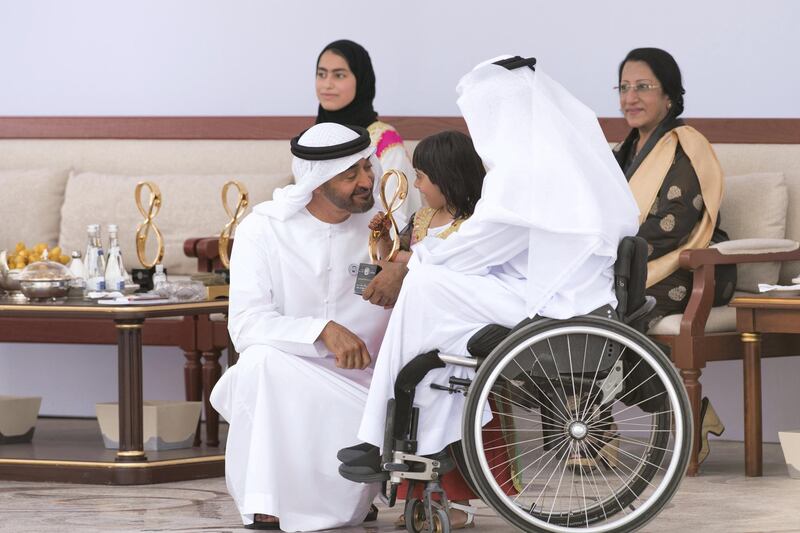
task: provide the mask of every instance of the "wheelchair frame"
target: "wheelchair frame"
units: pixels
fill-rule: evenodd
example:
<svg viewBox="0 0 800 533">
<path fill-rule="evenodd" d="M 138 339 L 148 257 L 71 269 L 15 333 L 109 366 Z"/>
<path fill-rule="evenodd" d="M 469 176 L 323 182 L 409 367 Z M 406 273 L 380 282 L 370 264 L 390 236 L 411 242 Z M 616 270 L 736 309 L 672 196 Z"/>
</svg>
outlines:
<svg viewBox="0 0 800 533">
<path fill-rule="evenodd" d="M 552 330 L 567 334 L 582 334 L 592 329 L 633 349 L 638 344 L 642 350 L 658 358 L 652 367 L 663 382 L 671 382 L 671 387 L 665 389 L 673 406 L 675 449 L 663 481 L 651 496 L 630 515 L 615 493 L 617 511 L 625 514 L 622 519 L 605 527 L 592 526 L 587 513 L 586 524 L 570 528 L 568 515 L 565 524 L 551 524 L 547 521 L 530 519 L 534 512 L 527 513 L 509 501 L 504 505 L 497 505 L 497 498 L 491 495 L 490 478 L 491 468 L 479 451 L 482 428 L 480 409 L 466 407 L 462 420 L 463 444 L 467 458 L 466 470 L 462 468 L 462 473 L 469 484 L 476 487 L 475 492 L 502 517 L 524 531 L 634 531 L 655 517 L 672 496 L 686 471 L 691 448 L 691 418 L 687 398 L 680 378 L 665 355 L 645 336 L 621 322 L 606 318 L 589 316 L 563 320 L 546 319 L 533 323 L 506 337 L 483 362 L 473 357 L 437 354 L 443 363 L 476 368 L 476 377 L 470 381 L 451 377 L 450 386 L 431 386 L 450 393 L 478 394 L 479 398 L 470 405 L 486 405 L 491 388 L 484 386 L 503 373 L 497 359 L 510 357 L 536 343 L 536 334 Z M 409 494 L 404 513 L 407 531 L 414 533 L 425 530 L 431 533 L 446 533 L 450 530 L 448 516 L 449 502 L 439 483 L 440 476 L 451 467 L 441 456 L 429 457 L 415 455 L 418 408 L 412 408 L 406 440 L 396 440 L 395 423 L 395 400 L 389 400 L 382 467 L 389 475 L 388 499 L 390 506 L 394 505 L 398 485 L 404 480 L 410 481 Z M 622 392 L 623 378 L 618 375 L 614 377 L 613 368 L 603 380 L 610 379 L 611 385 L 599 389 L 604 394 Z M 410 497 L 415 484 L 421 482 L 426 485 L 422 501 Z M 643 491 L 651 480 L 636 481 Z M 495 485 L 495 496 L 502 494 Z M 605 519 L 606 511 L 604 506 L 600 510 Z M 475 465 L 475 457 L 479 458 L 480 466 Z M 645 471 L 657 471 L 646 466 Z"/>
</svg>

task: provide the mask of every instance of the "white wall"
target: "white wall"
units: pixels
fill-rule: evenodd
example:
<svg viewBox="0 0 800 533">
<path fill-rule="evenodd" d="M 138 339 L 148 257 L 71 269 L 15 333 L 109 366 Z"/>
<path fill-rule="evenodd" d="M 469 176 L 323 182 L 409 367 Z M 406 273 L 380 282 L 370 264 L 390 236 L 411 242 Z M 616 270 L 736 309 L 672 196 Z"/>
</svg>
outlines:
<svg viewBox="0 0 800 533">
<path fill-rule="evenodd" d="M 660 46 L 672 52 L 683 69 L 687 91 L 687 117 L 800 117 L 800 70 L 796 69 L 800 40 L 800 3 L 794 0 L 629 2 L 412 0 L 386 3 L 341 0 L 337 2 L 279 1 L 143 0 L 136 2 L 97 0 L 0 0 L 0 115 L 309 115 L 316 111 L 313 89 L 314 61 L 320 49 L 331 40 L 348 37 L 370 49 L 378 79 L 377 109 L 385 115 L 456 115 L 455 86 L 460 76 L 480 61 L 505 52 L 537 57 L 543 68 L 603 116 L 618 116 L 614 92 L 617 64 L 631 47 Z M 116 398 L 115 349 L 111 347 L 70 347 L 0 344 L 0 393 L 45 395 L 43 414 L 92 415 L 94 403 Z M 799 375 L 800 358 L 764 363 L 765 437 L 775 441 L 777 428 L 800 427 L 799 393 L 786 383 L 786 375 Z M 145 348 L 145 396 L 149 399 L 181 398 L 183 356 L 177 349 Z M 737 363 L 711 364 L 702 380 L 730 429 L 726 436 L 741 438 L 741 401 Z"/>
<path fill-rule="evenodd" d="M 796 68 L 796 54 L 800 47 L 800 3 L 793 0 L 721 0 L 656 2 L 411 0 L 380 3 L 363 1 L 147 0 L 128 2 L 97 0 L 0 0 L 0 115 L 308 115 L 316 110 L 312 84 L 316 56 L 325 43 L 344 36 L 362 43 L 371 52 L 378 76 L 377 110 L 386 115 L 457 115 L 454 90 L 459 77 L 478 62 L 502 53 L 537 56 L 542 67 L 603 116 L 616 116 L 618 105 L 611 88 L 616 82 L 616 66 L 631 47 L 656 45 L 672 51 L 684 71 L 687 91 L 687 116 L 720 117 L 800 117 L 800 73 Z"/>
</svg>

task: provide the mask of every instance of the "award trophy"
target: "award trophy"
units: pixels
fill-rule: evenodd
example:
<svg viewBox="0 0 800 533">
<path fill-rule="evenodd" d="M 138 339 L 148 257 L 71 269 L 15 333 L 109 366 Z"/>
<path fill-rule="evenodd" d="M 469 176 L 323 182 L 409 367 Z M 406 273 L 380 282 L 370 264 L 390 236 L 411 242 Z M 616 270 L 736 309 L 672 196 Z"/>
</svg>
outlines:
<svg viewBox="0 0 800 533">
<path fill-rule="evenodd" d="M 228 297 L 229 292 L 230 272 L 229 273 L 231 240 L 236 227 L 244 216 L 249 204 L 249 194 L 244 184 L 238 181 L 232 180 L 225 183 L 222 189 L 221 197 L 224 210 L 230 218 L 219 235 L 218 244 L 218 250 L 221 264 L 225 268 L 214 271 L 214 275 L 205 275 L 192 277 L 206 285 L 207 298 L 211 300 Z M 235 207 L 231 207 L 228 202 L 228 194 L 231 187 L 235 187 L 238 192 Z"/>
<path fill-rule="evenodd" d="M 225 225 L 219 237 L 219 252 L 220 260 L 225 269 L 226 281 L 228 277 L 228 270 L 230 265 L 229 251 L 231 238 L 236 227 L 242 219 L 249 204 L 249 194 L 246 187 L 240 182 L 232 180 L 225 183 L 223 187 L 221 195 L 223 206 L 227 214 L 230 218 L 229 222 Z M 233 186 L 238 190 L 238 196 L 235 208 L 232 210 L 227 201 L 229 188 Z"/>
<path fill-rule="evenodd" d="M 392 261 L 400 248 L 399 228 L 393 214 L 405 201 L 408 191 L 408 180 L 403 172 L 395 169 L 390 169 L 381 176 L 380 189 L 380 198 L 386 214 L 386 218 L 390 221 L 391 227 L 389 231 L 394 233 L 391 251 L 386 257 L 379 257 L 378 243 L 382 232 L 378 230 L 371 230 L 368 242 L 368 251 L 371 263 L 361 263 L 358 269 L 355 287 L 355 294 L 361 295 L 366 288 L 381 268 L 376 264 L 378 260 Z M 397 185 L 390 201 L 387 202 L 387 186 L 392 175 L 397 179 Z"/>
<path fill-rule="evenodd" d="M 136 246 L 137 256 L 144 269 L 132 269 L 132 276 L 134 283 L 140 284 L 140 291 L 153 290 L 153 276 L 156 264 L 160 263 L 164 255 L 164 243 L 163 236 L 153 220 L 161 208 L 162 199 L 160 189 L 155 183 L 144 181 L 138 183 L 135 189 L 135 197 L 138 210 L 145 217 L 142 223 L 137 226 L 136 233 Z M 152 260 L 148 260 L 146 256 L 146 246 L 148 237 L 151 229 L 156 236 L 156 254 Z M 147 208 L 144 207 L 141 194 L 144 188 L 149 189 L 149 196 Z"/>
</svg>

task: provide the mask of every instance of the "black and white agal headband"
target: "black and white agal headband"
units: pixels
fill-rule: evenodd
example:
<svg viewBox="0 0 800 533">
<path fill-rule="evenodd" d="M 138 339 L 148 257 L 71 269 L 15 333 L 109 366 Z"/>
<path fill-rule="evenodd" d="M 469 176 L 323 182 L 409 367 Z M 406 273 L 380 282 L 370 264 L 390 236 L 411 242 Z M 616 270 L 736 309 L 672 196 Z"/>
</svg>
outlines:
<svg viewBox="0 0 800 533">
<path fill-rule="evenodd" d="M 363 127 L 343 125 L 359 135 L 356 139 L 336 145 L 317 147 L 304 146 L 300 144 L 300 139 L 307 130 L 290 140 L 291 153 L 300 159 L 312 161 L 320 161 L 337 159 L 355 154 L 369 147 L 371 143 L 370 136 L 367 130 Z"/>
</svg>

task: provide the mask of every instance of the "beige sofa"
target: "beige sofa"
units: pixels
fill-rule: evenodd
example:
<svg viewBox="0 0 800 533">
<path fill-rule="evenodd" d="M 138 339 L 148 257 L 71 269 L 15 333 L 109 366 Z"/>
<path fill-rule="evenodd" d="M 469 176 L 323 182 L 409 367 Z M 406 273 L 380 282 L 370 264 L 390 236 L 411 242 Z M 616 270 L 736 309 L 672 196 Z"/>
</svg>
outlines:
<svg viewBox="0 0 800 533">
<path fill-rule="evenodd" d="M 270 199 L 273 190 L 291 182 L 288 142 L 272 141 L 31 140 L 0 140 L 0 188 L 4 193 L 0 230 L 0 250 L 13 247 L 17 242 L 59 244 L 65 252 L 86 249 L 86 224 L 100 223 L 105 237 L 107 223 L 119 224 L 121 245 L 127 269 L 139 266 L 135 249 L 135 229 L 143 219 L 135 204 L 134 191 L 137 181 L 150 180 L 157 184 L 162 192 L 162 208 L 155 221 L 166 241 L 164 265 L 171 274 L 187 274 L 196 271 L 196 262 L 183 254 L 183 241 L 190 237 L 218 235 L 228 220 L 220 199 L 221 188 L 227 180 L 236 179 L 247 185 L 253 204 Z"/>
<path fill-rule="evenodd" d="M 164 203 L 156 221 L 166 240 L 165 266 L 173 274 L 188 274 L 196 271 L 196 262 L 183 254 L 183 243 L 186 238 L 218 235 L 227 220 L 219 195 L 223 184 L 231 178 L 244 182 L 251 193 L 251 205 L 269 199 L 274 189 L 291 182 L 288 142 L 283 140 L 166 140 L 0 139 L 0 187 L 4 199 L 0 205 L 0 250 L 13 247 L 16 242 L 58 244 L 67 252 L 86 248 L 86 224 L 94 223 L 118 225 L 127 268 L 137 267 L 134 240 L 135 227 L 144 219 L 135 206 L 134 187 L 140 180 L 151 180 L 160 186 Z M 725 144 L 714 146 L 726 175 L 727 194 L 722 208 L 722 227 L 735 239 L 766 238 L 774 241 L 756 245 L 786 247 L 789 243 L 775 243 L 774 239 L 800 239 L 800 144 Z M 754 291 L 757 282 L 787 283 L 800 273 L 800 263 L 742 267 L 738 290 Z M 731 314 L 714 313 L 707 326 L 716 331 L 732 326 Z M 675 331 L 677 319 L 667 318 L 655 327 L 654 334 Z M 409 153 L 417 141 L 407 141 Z M 738 243 L 750 248 L 757 243 Z"/>
<path fill-rule="evenodd" d="M 93 222 L 103 224 L 118 223 L 127 267 L 137 266 L 133 237 L 136 225 L 143 220 L 134 203 L 134 187 L 139 180 L 151 180 L 158 184 L 162 191 L 163 205 L 156 221 L 167 242 L 165 264 L 169 271 L 180 275 L 195 271 L 195 262 L 183 254 L 182 248 L 185 238 L 217 235 L 228 220 L 219 197 L 223 182 L 236 178 L 246 184 L 251 194 L 251 205 L 269 199 L 273 190 L 291 181 L 288 142 L 276 140 L 252 141 L 213 140 L 0 140 L 0 187 L 4 199 L 0 204 L 0 249 L 13 248 L 16 242 L 60 244 L 65 251 L 84 250 L 86 243 L 86 225 Z M 760 238 L 800 240 L 800 152 L 800 145 L 727 144 L 714 146 L 726 175 L 728 192 L 722 210 L 722 226 L 735 239 Z M 764 268 L 757 281 L 786 283 L 800 272 L 800 264 L 787 263 L 780 267 Z M 753 275 L 745 273 L 739 289 L 754 290 Z M 407 149 L 412 151 L 417 141 L 407 141 Z"/>
</svg>

